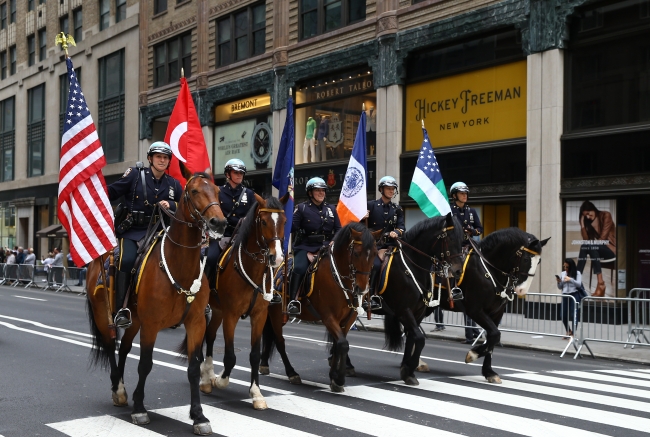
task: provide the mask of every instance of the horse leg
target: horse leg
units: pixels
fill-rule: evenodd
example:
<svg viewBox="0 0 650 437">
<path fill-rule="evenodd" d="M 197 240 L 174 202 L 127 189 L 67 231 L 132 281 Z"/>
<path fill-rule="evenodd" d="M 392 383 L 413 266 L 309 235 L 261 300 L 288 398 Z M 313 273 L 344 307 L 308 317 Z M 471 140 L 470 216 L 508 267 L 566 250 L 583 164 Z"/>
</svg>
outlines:
<svg viewBox="0 0 650 437">
<path fill-rule="evenodd" d="M 263 334 L 263 345 L 260 369 L 260 374 L 269 374 L 269 360 L 274 344 L 285 366 L 285 372 L 291 384 L 302 384 L 300 376 L 292 366 L 286 352 L 286 347 L 285 340 L 282 333 L 283 325 L 281 309 L 278 305 L 273 306 L 269 306 L 269 312 Z"/>
<path fill-rule="evenodd" d="M 200 364 L 200 373 L 201 375 L 199 387 L 202 392 L 208 394 L 212 392 L 212 387 L 216 385 L 216 380 L 217 378 L 214 372 L 213 355 L 213 348 L 217 335 L 218 329 L 222 322 L 222 312 L 218 310 L 216 305 L 212 306 L 212 316 L 208 325 L 207 326 L 205 335 L 206 347 L 206 360 Z"/>
<path fill-rule="evenodd" d="M 268 408 L 265 400 L 259 388 L 259 376 L 260 354 L 260 346 L 262 334 L 267 317 L 266 318 L 267 312 L 263 310 L 251 315 L 251 351 L 249 355 L 249 361 L 251 368 L 251 385 L 249 391 L 250 396 L 253 400 L 253 408 L 257 410 L 264 410 Z"/>
<path fill-rule="evenodd" d="M 324 321 L 325 325 L 329 332 L 333 340 L 333 347 L 332 349 L 333 355 L 329 374 L 330 378 L 330 387 L 333 392 L 343 392 L 345 383 L 346 360 L 349 349 L 349 344 L 342 330 L 336 321 L 334 321 L 331 317 L 326 321 Z"/>
<path fill-rule="evenodd" d="M 150 421 L 144 403 L 144 390 L 146 379 L 152 368 L 153 364 L 152 357 L 155 341 L 157 336 L 157 332 L 147 332 L 143 329 L 141 333 L 141 351 L 138 369 L 139 380 L 133 395 L 134 408 L 131 416 L 134 424 L 139 425 L 147 425 Z"/>
<path fill-rule="evenodd" d="M 492 355 L 494 347 L 500 340 L 500 333 L 496 324 L 487 314 L 482 311 L 477 314 L 468 314 L 474 321 L 486 331 L 487 342 L 483 344 L 476 346 L 469 351 L 464 362 L 469 363 L 475 361 L 480 357 L 485 357 L 482 368 L 482 375 L 491 383 L 496 383 L 500 384 L 501 380 L 497 373 L 491 368 Z"/>
<path fill-rule="evenodd" d="M 205 319 L 202 313 L 192 320 L 185 322 L 186 332 L 187 330 L 186 343 L 188 354 L 188 367 L 187 374 L 190 385 L 191 398 L 190 417 L 193 421 L 193 428 L 194 434 L 201 435 L 208 435 L 212 433 L 210 422 L 204 415 L 202 411 L 199 386 L 201 374 L 201 365 L 203 361 L 203 353 L 202 349 L 203 337 L 205 330 Z"/>
<path fill-rule="evenodd" d="M 140 321 L 137 316 L 132 316 L 132 325 L 125 332 L 120 342 L 119 355 L 115 373 L 113 372 L 112 363 L 111 366 L 112 395 L 113 404 L 116 406 L 128 406 L 128 395 L 125 388 L 124 381 L 124 374 L 126 362 L 126 359 L 131 350 L 134 338 L 137 334 L 140 328 Z M 112 362 L 114 362 L 115 358 L 113 353 Z"/>
<path fill-rule="evenodd" d="M 408 310 L 404 317 L 402 317 L 403 324 L 407 335 L 404 357 L 400 371 L 400 378 L 408 385 L 418 385 L 419 383 L 414 373 L 420 362 L 420 355 L 425 343 L 425 339 L 424 335 L 419 328 L 418 324 L 411 312 Z"/>
<path fill-rule="evenodd" d="M 225 389 L 229 384 L 229 376 L 236 363 L 236 356 L 234 350 L 234 332 L 237 321 L 237 317 L 233 317 L 230 313 L 223 319 L 223 333 L 225 345 L 224 362 L 224 368 L 220 374 L 216 376 L 216 378 L 213 383 L 214 386 L 220 389 Z"/>
</svg>

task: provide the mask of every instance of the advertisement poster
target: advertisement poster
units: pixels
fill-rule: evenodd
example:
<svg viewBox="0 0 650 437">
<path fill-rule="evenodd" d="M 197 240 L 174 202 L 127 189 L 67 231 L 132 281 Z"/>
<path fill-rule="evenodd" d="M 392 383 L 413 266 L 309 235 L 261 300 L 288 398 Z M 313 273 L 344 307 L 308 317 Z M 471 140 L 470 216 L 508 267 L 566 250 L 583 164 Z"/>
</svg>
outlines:
<svg viewBox="0 0 650 437">
<path fill-rule="evenodd" d="M 574 259 L 578 270 L 582 275 L 582 281 L 587 293 L 602 297 L 616 297 L 617 279 L 617 251 L 616 200 L 600 200 L 568 201 L 566 205 L 566 257 Z"/>
<path fill-rule="evenodd" d="M 248 171 L 266 169 L 271 168 L 272 164 L 271 160 L 272 144 L 272 131 L 269 122 L 259 122 L 255 119 L 249 119 L 215 127 L 215 139 L 214 168 L 219 169 L 223 168 L 226 162 L 231 159 L 236 158 L 241 159 L 245 164 Z"/>
</svg>

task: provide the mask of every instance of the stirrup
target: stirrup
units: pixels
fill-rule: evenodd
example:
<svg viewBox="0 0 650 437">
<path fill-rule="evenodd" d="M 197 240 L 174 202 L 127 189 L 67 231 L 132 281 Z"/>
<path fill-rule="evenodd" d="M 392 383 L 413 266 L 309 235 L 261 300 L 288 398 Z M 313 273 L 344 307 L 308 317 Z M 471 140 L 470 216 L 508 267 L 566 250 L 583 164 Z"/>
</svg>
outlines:
<svg viewBox="0 0 650 437">
<path fill-rule="evenodd" d="M 453 301 L 459 301 L 464 299 L 463 290 L 457 287 L 453 287 L 451 291 L 451 296 Z"/>
<path fill-rule="evenodd" d="M 374 295 L 370 297 L 370 302 L 372 310 L 373 309 L 380 309 L 383 307 L 382 300 L 381 296 L 377 295 Z M 375 308 L 373 308 L 373 304 L 379 305 Z"/>
<path fill-rule="evenodd" d="M 299 315 L 301 312 L 301 305 L 300 301 L 296 300 L 293 300 L 288 303 L 287 308 L 287 312 L 291 315 Z"/>
<path fill-rule="evenodd" d="M 273 295 L 270 301 L 269 300 L 269 305 L 278 304 L 282 303 L 282 298 L 279 294 L 275 293 L 273 293 Z"/>
<path fill-rule="evenodd" d="M 123 329 L 129 328 L 132 324 L 131 316 L 131 312 L 129 308 L 125 308 L 118 310 L 118 311 L 115 316 L 114 321 L 115 326 L 121 328 L 125 328 Z M 122 322 L 118 324 L 118 318 L 122 318 L 120 317 L 124 317 L 128 320 L 126 322 Z"/>
</svg>

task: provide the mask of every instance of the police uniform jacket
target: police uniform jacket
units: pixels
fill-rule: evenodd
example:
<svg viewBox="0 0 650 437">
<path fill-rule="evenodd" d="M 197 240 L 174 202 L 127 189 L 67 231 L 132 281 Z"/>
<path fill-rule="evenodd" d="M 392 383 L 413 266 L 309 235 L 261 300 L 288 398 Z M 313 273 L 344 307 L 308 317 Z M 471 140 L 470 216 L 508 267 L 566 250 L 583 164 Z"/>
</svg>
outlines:
<svg viewBox="0 0 650 437">
<path fill-rule="evenodd" d="M 292 226 L 292 232 L 294 235 L 294 242 L 296 238 L 300 239 L 294 247 L 295 250 L 306 250 L 310 252 L 316 252 L 323 246 L 329 244 L 333 237 L 341 228 L 341 224 L 336 209 L 325 201 L 318 206 L 309 200 L 298 205 L 294 210 Z M 319 239 L 318 235 L 324 236 L 322 242 L 318 241 L 313 241 Z M 311 240 L 308 237 L 313 236 Z M 300 230 L 304 231 L 304 235 Z"/>
<path fill-rule="evenodd" d="M 382 199 L 368 201 L 367 208 L 369 212 L 368 219 L 368 228 L 373 231 L 381 229 L 383 233 L 388 233 L 392 231 L 396 232 L 400 238 L 402 237 L 405 231 L 404 216 L 403 209 L 398 205 L 393 202 L 384 203 Z M 387 245 L 383 245 L 381 248 L 387 247 Z"/>
<path fill-rule="evenodd" d="M 130 167 L 119 180 L 108 186 L 109 199 L 112 201 L 124 196 L 125 200 L 125 206 L 128 212 L 139 211 L 144 212 L 144 222 L 140 225 L 134 222 L 133 226 L 128 230 L 122 233 L 116 232 L 117 238 L 125 238 L 137 241 L 144 237 L 152 214 L 154 205 L 164 200 L 168 201 L 170 210 L 175 212 L 182 195 L 182 188 L 179 182 L 168 174 L 164 174 L 159 180 L 155 179 L 150 168 L 144 168 L 146 187 L 146 200 L 143 193 L 140 171 L 137 167 Z"/>
<path fill-rule="evenodd" d="M 457 206 L 456 202 L 451 202 L 450 206 L 452 214 L 457 218 L 462 225 L 463 229 L 467 229 L 470 231 L 470 235 L 474 237 L 483 234 L 483 229 L 479 217 L 475 209 L 470 207 L 466 204 L 461 208 Z"/>
<path fill-rule="evenodd" d="M 254 191 L 240 184 L 234 189 L 228 182 L 220 187 L 219 201 L 223 213 L 226 217 L 228 225 L 224 233 L 224 237 L 232 237 L 235 228 L 240 219 L 244 218 L 255 201 L 255 196 Z"/>
</svg>

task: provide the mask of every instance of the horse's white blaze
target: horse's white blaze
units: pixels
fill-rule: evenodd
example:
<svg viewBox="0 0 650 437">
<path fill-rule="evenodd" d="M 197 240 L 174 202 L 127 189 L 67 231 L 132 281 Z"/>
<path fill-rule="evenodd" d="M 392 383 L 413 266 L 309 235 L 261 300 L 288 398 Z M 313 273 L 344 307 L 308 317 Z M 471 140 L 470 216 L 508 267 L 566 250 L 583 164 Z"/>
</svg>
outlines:
<svg viewBox="0 0 650 437">
<path fill-rule="evenodd" d="M 281 265 L 284 260 L 284 256 L 282 248 L 282 241 L 275 240 L 275 254 L 276 256 L 274 265 L 272 267 L 276 268 Z M 274 224 L 274 228 L 276 227 L 280 217 L 279 213 L 272 213 L 271 218 Z"/>
<path fill-rule="evenodd" d="M 522 296 L 526 295 L 532 283 L 535 273 L 540 261 L 541 256 L 535 254 L 531 259 L 531 266 L 528 272 L 529 277 L 528 275 L 527 280 L 515 287 L 515 291 L 517 295 Z"/>
</svg>

